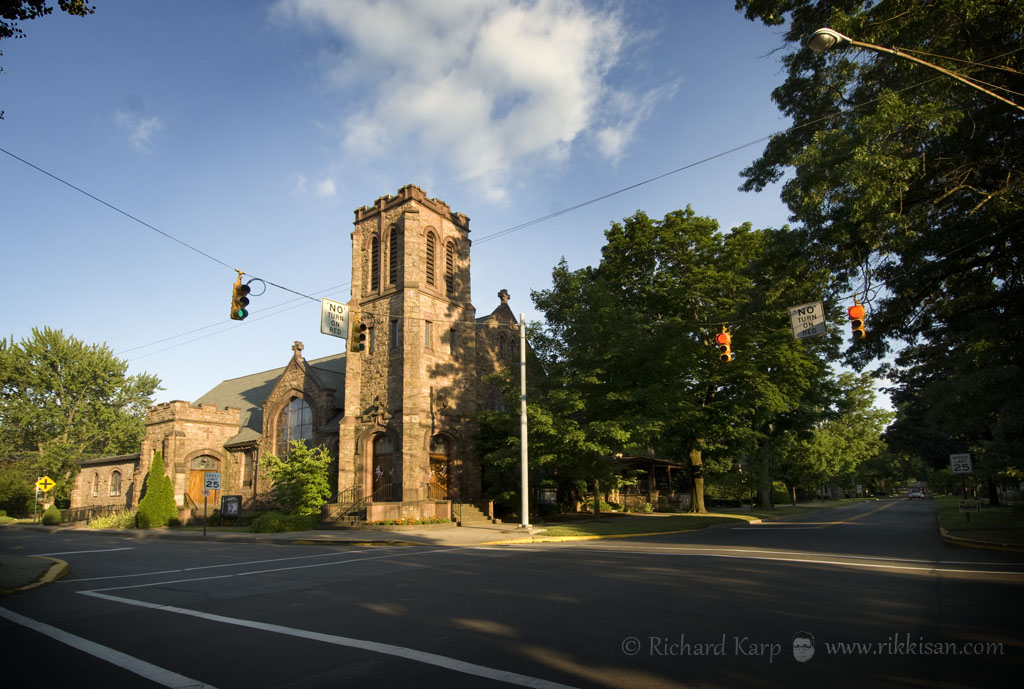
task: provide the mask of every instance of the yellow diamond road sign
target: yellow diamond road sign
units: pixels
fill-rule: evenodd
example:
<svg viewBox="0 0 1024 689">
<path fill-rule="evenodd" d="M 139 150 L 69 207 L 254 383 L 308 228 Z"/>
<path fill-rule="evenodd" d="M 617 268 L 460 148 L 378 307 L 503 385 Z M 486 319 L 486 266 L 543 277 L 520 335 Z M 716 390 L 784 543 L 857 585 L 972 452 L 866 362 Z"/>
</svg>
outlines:
<svg viewBox="0 0 1024 689">
<path fill-rule="evenodd" d="M 39 478 L 35 484 L 35 487 L 39 490 L 43 492 L 47 492 L 51 490 L 56 484 L 49 476 L 44 476 Z"/>
</svg>

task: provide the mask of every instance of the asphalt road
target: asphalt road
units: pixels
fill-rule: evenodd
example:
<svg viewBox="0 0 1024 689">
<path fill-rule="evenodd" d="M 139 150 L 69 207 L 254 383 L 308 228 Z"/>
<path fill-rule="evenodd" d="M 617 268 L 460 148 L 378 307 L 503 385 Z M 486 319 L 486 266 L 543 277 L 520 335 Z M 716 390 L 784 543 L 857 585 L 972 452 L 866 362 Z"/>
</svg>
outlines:
<svg viewBox="0 0 1024 689">
<path fill-rule="evenodd" d="M 4 676 L 41 678 L 54 686 L 377 687 L 733 687 L 872 686 L 933 687 L 1009 686 L 1019 679 L 1024 662 L 1024 559 L 1022 555 L 948 547 L 939 538 L 930 502 L 881 501 L 760 525 L 645 538 L 479 548 L 291 546 L 124 539 L 96 534 L 0 530 L 0 547 L 24 554 L 49 554 L 69 562 L 71 572 L 62 581 L 0 600 Z M 802 663 L 794 657 L 794 633 L 810 632 L 814 655 Z"/>
</svg>

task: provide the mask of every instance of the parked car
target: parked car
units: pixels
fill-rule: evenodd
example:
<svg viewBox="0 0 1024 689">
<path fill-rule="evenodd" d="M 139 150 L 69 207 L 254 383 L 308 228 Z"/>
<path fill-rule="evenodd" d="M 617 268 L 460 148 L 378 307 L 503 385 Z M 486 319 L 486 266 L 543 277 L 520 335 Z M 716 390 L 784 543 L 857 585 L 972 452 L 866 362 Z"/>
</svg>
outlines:
<svg viewBox="0 0 1024 689">
<path fill-rule="evenodd" d="M 916 487 L 912 487 L 909 491 L 909 498 L 911 499 L 920 498 L 924 498 L 925 496 L 923 489 Z"/>
</svg>

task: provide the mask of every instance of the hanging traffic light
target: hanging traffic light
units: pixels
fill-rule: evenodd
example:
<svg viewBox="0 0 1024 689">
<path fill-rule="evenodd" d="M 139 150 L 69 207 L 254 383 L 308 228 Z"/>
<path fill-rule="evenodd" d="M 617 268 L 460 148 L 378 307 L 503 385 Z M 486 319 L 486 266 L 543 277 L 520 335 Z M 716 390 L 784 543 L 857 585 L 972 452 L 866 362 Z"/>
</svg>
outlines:
<svg viewBox="0 0 1024 689">
<path fill-rule="evenodd" d="M 720 355 L 719 357 L 721 362 L 729 362 L 733 360 L 734 356 L 731 350 L 731 335 L 725 326 L 722 326 L 722 331 L 715 336 L 715 341 Z"/>
<path fill-rule="evenodd" d="M 367 324 L 360 322 L 358 312 L 350 311 L 351 335 L 349 340 L 351 350 L 355 352 L 363 351 L 365 347 Z"/>
<path fill-rule="evenodd" d="M 866 311 L 863 305 L 855 301 L 855 305 L 848 308 L 848 312 L 853 339 L 857 340 L 866 338 L 865 321 Z"/>
<path fill-rule="evenodd" d="M 246 284 L 242 284 L 241 279 L 243 273 L 239 272 L 238 277 L 233 286 L 231 313 L 230 317 L 234 320 L 244 320 L 248 314 L 246 307 L 249 303 L 248 295 L 250 291 L 250 287 Z"/>
</svg>

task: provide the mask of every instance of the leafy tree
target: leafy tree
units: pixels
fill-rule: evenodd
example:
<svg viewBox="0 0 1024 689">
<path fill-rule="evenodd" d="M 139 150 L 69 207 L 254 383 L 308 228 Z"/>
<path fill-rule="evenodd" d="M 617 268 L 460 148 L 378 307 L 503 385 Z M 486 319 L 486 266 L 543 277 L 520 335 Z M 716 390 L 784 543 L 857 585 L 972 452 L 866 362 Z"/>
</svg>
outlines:
<svg viewBox="0 0 1024 689">
<path fill-rule="evenodd" d="M 25 35 L 17 22 L 29 20 L 51 14 L 53 9 L 46 0 L 0 0 L 0 39 L 21 38 Z M 74 16 L 85 16 L 94 13 L 95 9 L 84 0 L 58 0 L 58 5 L 62 11 Z M 3 119 L 3 111 L 0 111 L 0 119 Z M 0 50 L 0 56 L 4 55 Z"/>
<path fill-rule="evenodd" d="M 144 432 L 146 414 L 159 381 L 157 377 L 146 373 L 127 376 L 128 363 L 114 357 L 107 345 L 87 345 L 59 330 L 33 329 L 31 338 L 15 343 L 12 338 L 0 340 L 0 457 L 22 456 L 28 458 L 41 476 L 44 472 L 56 481 L 55 496 L 59 501 L 67 501 L 81 461 L 90 457 L 119 454 L 137 450 Z"/>
<path fill-rule="evenodd" d="M 154 456 L 145 484 L 145 492 L 139 503 L 136 519 L 139 528 L 148 528 L 167 525 L 173 519 L 177 519 L 178 513 L 172 481 L 166 474 L 162 453 L 158 451 Z"/>
<path fill-rule="evenodd" d="M 809 300 L 824 280 L 788 254 L 798 248 L 788 230 L 752 230 L 748 224 L 723 235 L 713 219 L 700 217 L 689 207 L 654 220 L 640 212 L 609 228 L 600 266 L 570 272 L 563 261 L 554 271 L 552 289 L 533 294 L 536 305 L 546 315 L 547 329 L 535 342 L 554 385 L 545 401 L 573 402 L 558 415 L 573 419 L 591 457 L 607 457 L 616 452 L 652 450 L 689 465 L 694 511 L 704 512 L 704 478 L 731 472 L 736 457 L 757 454 L 763 503 L 771 503 L 770 437 L 784 423 L 808 423 L 808 400 L 819 390 L 815 380 L 826 371 L 823 356 L 834 349 L 834 338 L 810 345 L 793 340 L 786 307 Z M 733 331 L 736 361 L 721 363 L 712 339 L 724 325 Z"/>
<path fill-rule="evenodd" d="M 738 0 L 736 5 L 749 18 L 773 26 L 785 25 L 787 78 L 772 97 L 795 126 L 773 137 L 760 158 L 744 171 L 746 190 L 759 190 L 788 174 L 781 195 L 802 227 L 809 259 L 831 271 L 835 293 L 858 292 L 870 302 L 868 337 L 847 355 L 859 367 L 894 350 L 897 356 L 880 371 L 890 380 L 899 416 L 889 437 L 938 466 L 950 450 L 976 452 L 980 470 L 992 478 L 1021 471 L 1024 454 L 1024 285 L 1021 262 L 1024 215 L 1024 115 L 1021 110 L 903 58 L 850 48 L 820 54 L 803 47 L 815 29 L 827 26 L 863 42 L 900 49 L 980 82 L 1002 95 L 1019 94 L 1024 60 L 1024 3 L 981 0 L 936 0 L 924 4 L 905 0 Z"/>
<path fill-rule="evenodd" d="M 312 449 L 308 448 L 302 440 L 291 441 L 287 457 L 282 459 L 271 454 L 266 457 L 265 464 L 268 468 L 268 475 L 273 482 L 272 494 L 277 503 L 289 513 L 303 515 L 316 515 L 331 495 L 328 477 L 328 468 L 332 460 L 326 447 L 320 446 Z"/>
</svg>

